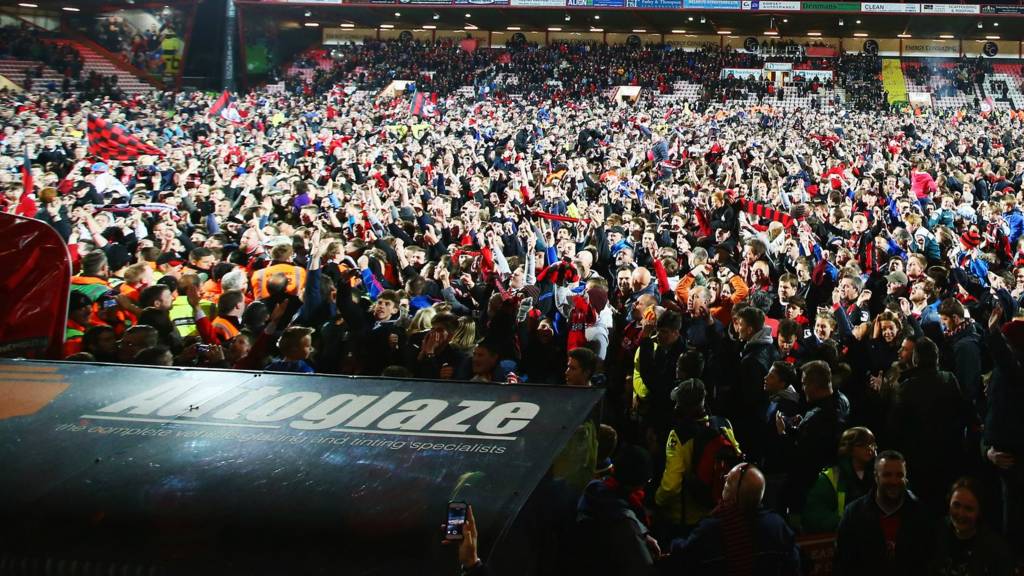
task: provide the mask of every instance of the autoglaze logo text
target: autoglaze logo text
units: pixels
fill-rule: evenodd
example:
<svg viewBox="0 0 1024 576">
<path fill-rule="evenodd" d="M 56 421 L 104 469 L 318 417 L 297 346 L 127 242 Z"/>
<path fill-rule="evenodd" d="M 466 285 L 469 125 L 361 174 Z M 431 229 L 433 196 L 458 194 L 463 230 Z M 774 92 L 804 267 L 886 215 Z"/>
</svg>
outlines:
<svg viewBox="0 0 1024 576">
<path fill-rule="evenodd" d="M 172 382 L 102 407 L 94 414 L 83 414 L 81 418 L 134 422 L 167 423 L 206 426 L 256 428 L 289 428 L 301 431 L 320 431 L 497 440 L 516 440 L 515 434 L 525 429 L 540 411 L 539 405 L 528 402 L 499 402 L 484 400 L 466 400 L 451 402 L 442 399 L 414 397 L 411 392 L 394 391 L 381 395 L 342 393 L 327 396 L 313 391 L 282 392 L 278 386 L 246 387 L 235 385 L 212 385 L 189 382 Z"/>
</svg>

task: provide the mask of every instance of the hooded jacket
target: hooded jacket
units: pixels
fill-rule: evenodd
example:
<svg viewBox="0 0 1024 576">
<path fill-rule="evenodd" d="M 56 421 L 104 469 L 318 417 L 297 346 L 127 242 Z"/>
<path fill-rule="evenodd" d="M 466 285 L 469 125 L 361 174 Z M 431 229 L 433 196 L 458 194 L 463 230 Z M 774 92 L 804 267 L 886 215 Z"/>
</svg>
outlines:
<svg viewBox="0 0 1024 576">
<path fill-rule="evenodd" d="M 756 458 L 761 455 L 762 440 L 759 425 L 767 399 L 763 382 L 773 363 L 780 358 L 772 337 L 770 327 L 764 326 L 745 343 L 740 354 L 738 379 L 735 384 L 733 396 L 734 423 L 739 437 L 744 438 L 748 456 Z"/>
<path fill-rule="evenodd" d="M 593 480 L 586 487 L 577 507 L 577 552 L 573 566 L 578 574 L 626 575 L 645 574 L 654 562 L 646 543 L 648 529 L 630 502 L 603 480 Z"/>
</svg>

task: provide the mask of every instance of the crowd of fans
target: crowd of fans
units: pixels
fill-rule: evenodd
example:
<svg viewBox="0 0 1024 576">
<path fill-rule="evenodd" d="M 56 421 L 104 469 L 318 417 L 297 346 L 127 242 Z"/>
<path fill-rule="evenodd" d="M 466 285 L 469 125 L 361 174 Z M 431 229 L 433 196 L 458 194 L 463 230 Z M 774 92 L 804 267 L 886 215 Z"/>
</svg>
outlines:
<svg viewBox="0 0 1024 576">
<path fill-rule="evenodd" d="M 982 85 L 986 74 L 991 74 L 993 70 L 991 61 L 981 57 L 971 58 L 965 56 L 951 63 L 939 62 L 923 62 L 905 67 L 904 74 L 916 84 L 934 87 L 934 93 L 938 96 L 956 96 L 960 94 L 974 97 L 978 92 L 976 87 Z"/>
<path fill-rule="evenodd" d="M 788 43 L 768 44 L 756 52 L 707 46 L 693 52 L 670 45 L 653 44 L 636 47 L 585 42 L 555 42 L 543 47 L 527 43 L 504 51 L 479 50 L 465 51 L 456 41 L 425 42 L 367 41 L 361 44 L 343 44 L 330 50 L 334 65 L 322 66 L 328 52 L 296 60 L 296 68 L 316 68 L 311 76 L 296 74 L 285 80 L 289 94 L 325 94 L 339 83 L 354 83 L 367 89 L 381 89 L 395 79 L 414 80 L 419 91 L 446 94 L 471 85 L 477 93 L 500 98 L 512 95 L 541 100 L 569 101 L 601 94 L 618 85 L 635 85 L 663 94 L 673 94 L 675 82 L 684 81 L 703 86 L 700 106 L 752 96 L 782 98 L 786 89 L 776 90 L 775 83 L 723 77 L 723 68 L 760 69 L 768 62 L 790 63 L 795 69 L 831 70 L 840 75 L 855 108 L 866 110 L 886 107 L 886 95 L 879 78 L 881 58 L 851 54 L 836 58 L 807 57 L 805 46 Z M 821 82 L 798 81 L 790 88 L 803 95 L 817 92 Z M 830 80 L 824 88 L 833 88 Z"/>
<path fill-rule="evenodd" d="M 596 573 L 798 573 L 801 561 L 793 535 L 837 532 L 836 574 L 1011 574 L 1024 527 L 1024 321 L 1018 315 L 1024 290 L 1022 116 L 1007 112 L 942 111 L 918 116 L 858 103 L 831 115 L 707 101 L 699 110 L 646 97 L 632 106 L 610 102 L 600 90 L 629 77 L 643 84 L 683 77 L 717 79 L 715 54 L 564 45 L 513 54 L 504 62 L 442 44 L 417 49 L 386 41 L 364 45 L 308 91 L 255 92 L 239 98 L 240 124 L 206 116 L 212 98 L 194 92 L 117 102 L 38 95 L 0 98 L 2 208 L 49 222 L 68 243 L 74 264 L 65 353 L 71 360 L 514 383 L 605 387 L 604 407 L 571 441 L 585 457 L 559 476 L 580 498 L 565 519 L 543 529 L 537 540 L 558 549 L 542 572 L 592 566 Z M 128 162 L 106 162 L 85 153 L 85 116 L 92 112 L 119 124 L 165 153 Z M 355 77 L 366 90 L 403 76 L 440 95 L 430 117 L 411 116 L 409 97 L 380 99 L 330 88 Z M 533 99 L 461 97 L 453 89 L 496 74 L 516 74 Z M 861 56 L 836 63 L 842 82 L 869 82 L 877 61 Z M 35 189 L 24 195 L 17 172 L 26 146 L 33 161 Z M 460 556 L 468 569 L 484 574 L 488 568 L 466 547 Z M 543 89 L 548 77 L 563 81 L 557 92 Z"/>
</svg>

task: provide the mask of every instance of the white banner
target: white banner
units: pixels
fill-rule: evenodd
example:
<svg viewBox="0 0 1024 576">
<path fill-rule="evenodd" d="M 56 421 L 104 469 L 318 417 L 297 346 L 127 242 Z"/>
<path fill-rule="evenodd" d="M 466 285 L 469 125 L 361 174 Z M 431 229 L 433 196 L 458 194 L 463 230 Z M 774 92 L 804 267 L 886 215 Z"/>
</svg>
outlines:
<svg viewBox="0 0 1024 576">
<path fill-rule="evenodd" d="M 906 13 L 921 13 L 921 4 L 895 3 L 862 3 L 861 10 L 863 12 Z"/>
<path fill-rule="evenodd" d="M 786 11 L 797 11 L 801 10 L 801 5 L 799 1 L 777 0 L 743 0 L 741 4 L 742 10 Z"/>
<path fill-rule="evenodd" d="M 743 79 L 750 78 L 761 79 L 763 76 L 763 71 L 759 69 L 749 69 L 723 68 L 720 77 L 725 78 L 732 76 L 738 79 Z"/>
<path fill-rule="evenodd" d="M 908 92 L 908 100 L 911 106 L 920 107 L 931 107 L 932 103 L 931 94 L 926 92 Z"/>
<path fill-rule="evenodd" d="M 797 70 L 792 73 L 793 78 L 802 76 L 805 80 L 809 82 L 813 80 L 824 81 L 832 79 L 833 75 L 832 71 L 808 70 Z"/>
<path fill-rule="evenodd" d="M 769 71 L 787 71 L 792 70 L 792 63 L 780 62 L 769 62 L 764 64 L 764 70 Z"/>
<path fill-rule="evenodd" d="M 944 14 L 980 14 L 980 5 L 964 4 L 921 4 L 921 13 Z"/>
</svg>

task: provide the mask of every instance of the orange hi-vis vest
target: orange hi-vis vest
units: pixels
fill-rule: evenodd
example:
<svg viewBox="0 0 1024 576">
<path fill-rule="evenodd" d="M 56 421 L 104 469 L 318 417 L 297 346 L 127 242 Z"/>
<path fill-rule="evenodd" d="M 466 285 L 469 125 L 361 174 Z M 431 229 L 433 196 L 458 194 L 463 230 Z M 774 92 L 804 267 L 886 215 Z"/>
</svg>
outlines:
<svg viewBox="0 0 1024 576">
<path fill-rule="evenodd" d="M 306 280 L 307 271 L 301 267 L 286 263 L 276 263 L 272 265 L 256 271 L 252 274 L 251 283 L 253 294 L 256 299 L 261 299 L 266 298 L 270 295 L 267 288 L 270 278 L 276 274 L 280 273 L 286 276 L 288 282 L 286 292 L 292 295 L 298 295 L 304 288 Z"/>
<path fill-rule="evenodd" d="M 240 331 L 233 322 L 224 317 L 218 316 L 213 320 L 212 324 L 217 331 L 219 336 L 221 336 L 224 341 L 230 340 L 236 337 Z"/>
</svg>

